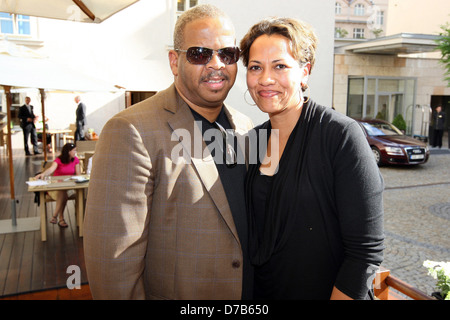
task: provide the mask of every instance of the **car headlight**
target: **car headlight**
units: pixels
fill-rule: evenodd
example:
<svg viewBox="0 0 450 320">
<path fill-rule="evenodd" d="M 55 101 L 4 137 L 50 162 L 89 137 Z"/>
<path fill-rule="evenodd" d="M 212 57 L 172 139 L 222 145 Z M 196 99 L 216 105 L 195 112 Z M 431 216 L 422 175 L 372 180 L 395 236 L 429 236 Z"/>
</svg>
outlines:
<svg viewBox="0 0 450 320">
<path fill-rule="evenodd" d="M 402 148 L 396 147 L 386 147 L 386 150 L 387 154 L 392 155 L 403 155 L 403 151 Z"/>
</svg>

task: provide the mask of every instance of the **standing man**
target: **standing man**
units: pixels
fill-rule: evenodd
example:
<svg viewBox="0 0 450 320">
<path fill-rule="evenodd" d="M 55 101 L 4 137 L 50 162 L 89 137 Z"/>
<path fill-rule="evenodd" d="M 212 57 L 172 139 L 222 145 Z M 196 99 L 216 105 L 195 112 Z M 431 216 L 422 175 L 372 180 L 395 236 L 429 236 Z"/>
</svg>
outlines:
<svg viewBox="0 0 450 320">
<path fill-rule="evenodd" d="M 75 139 L 76 141 L 81 140 L 85 140 L 85 136 L 84 129 L 87 121 L 86 120 L 86 107 L 84 103 L 81 100 L 80 96 L 76 96 L 74 100 L 76 104 L 77 102 L 76 117 L 76 126 Z"/>
<path fill-rule="evenodd" d="M 212 158 L 211 144 L 205 131 L 215 130 L 219 141 L 231 132 L 237 137 L 243 137 L 252 126 L 251 120 L 223 103 L 235 81 L 239 56 L 232 22 L 223 12 L 211 5 L 198 5 L 187 11 L 177 19 L 174 34 L 174 50 L 169 51 L 169 62 L 175 81 L 170 87 L 114 116 L 105 126 L 96 147 L 86 211 L 84 244 L 86 264 L 91 292 L 96 299 L 249 299 L 253 280 L 252 270 L 247 258 L 247 225 L 244 194 L 245 162 L 238 163 L 227 155 L 227 161 L 221 161 L 221 156 Z M 242 156 L 243 146 L 238 142 L 232 149 Z"/>
<path fill-rule="evenodd" d="M 437 106 L 435 110 L 434 123 L 434 127 L 433 142 L 432 146 L 441 148 L 442 146 L 442 139 L 444 130 L 445 122 L 445 112 L 442 111 L 442 107 L 441 106 Z"/>
<path fill-rule="evenodd" d="M 35 155 L 40 154 L 38 150 L 36 129 L 34 122 L 37 117 L 35 116 L 33 111 L 34 107 L 30 104 L 31 100 L 30 97 L 25 97 L 25 104 L 19 108 L 19 112 L 18 117 L 20 120 L 20 125 L 23 130 L 24 140 L 24 148 L 26 156 L 30 156 L 31 154 L 28 147 L 28 137 L 30 137 L 31 142 L 33 146 L 33 151 Z"/>
</svg>

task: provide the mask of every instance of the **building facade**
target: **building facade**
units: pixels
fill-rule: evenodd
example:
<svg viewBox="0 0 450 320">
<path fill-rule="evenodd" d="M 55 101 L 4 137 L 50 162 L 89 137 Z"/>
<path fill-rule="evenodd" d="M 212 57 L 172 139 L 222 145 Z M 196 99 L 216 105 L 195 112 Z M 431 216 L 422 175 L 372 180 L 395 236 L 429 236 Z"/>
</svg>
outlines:
<svg viewBox="0 0 450 320">
<path fill-rule="evenodd" d="M 341 112 L 355 118 L 381 118 L 392 122 L 395 116 L 401 114 L 407 123 L 406 134 L 429 136 L 432 112 L 437 105 L 441 105 L 448 115 L 450 111 L 450 89 L 444 79 L 445 69 L 439 61 L 440 54 L 436 50 L 436 41 L 441 26 L 449 20 L 450 2 L 443 0 L 432 0 L 428 2 L 425 9 L 423 4 L 415 6 L 408 0 L 389 0 L 385 5 L 385 36 L 361 41 L 344 41 L 340 38 L 335 39 L 333 106 Z M 434 16 L 434 19 L 423 19 L 418 23 L 418 16 Z M 337 25 L 340 18 L 336 15 Z M 375 6 L 378 1 L 373 1 Z M 441 13 L 446 12 L 447 16 Z"/>
<path fill-rule="evenodd" d="M 336 0 L 335 5 L 335 38 L 342 39 L 371 39 L 383 36 L 386 34 L 386 17 L 388 6 L 388 0 Z"/>
</svg>

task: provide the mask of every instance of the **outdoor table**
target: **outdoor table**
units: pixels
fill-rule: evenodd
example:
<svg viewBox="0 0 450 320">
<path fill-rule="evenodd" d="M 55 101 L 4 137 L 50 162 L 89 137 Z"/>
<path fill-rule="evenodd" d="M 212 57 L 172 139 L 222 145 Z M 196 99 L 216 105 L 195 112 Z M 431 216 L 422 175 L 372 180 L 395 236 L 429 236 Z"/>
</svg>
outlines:
<svg viewBox="0 0 450 320">
<path fill-rule="evenodd" d="M 55 148 L 56 144 L 55 140 L 56 142 L 55 136 L 59 136 L 60 135 L 64 136 L 72 132 L 72 130 L 68 129 L 46 129 L 46 134 L 50 134 L 51 136 L 51 142 L 53 154 L 55 154 L 56 150 Z M 38 133 L 42 133 L 43 135 L 43 129 L 37 129 L 36 132 Z M 60 139 L 56 140 L 59 141 Z M 44 148 L 46 147 L 45 145 Z"/>
<path fill-rule="evenodd" d="M 76 194 L 75 204 L 76 210 L 75 208 L 77 223 L 79 230 L 79 236 L 82 238 L 83 234 L 84 208 L 85 192 L 83 192 L 89 188 L 89 176 L 85 175 L 78 176 L 51 176 L 49 180 L 37 180 L 34 178 L 30 178 L 28 184 L 28 192 L 39 192 L 40 201 L 41 235 L 41 240 L 46 241 L 47 237 L 46 233 L 47 221 L 47 211 L 45 197 L 46 191 L 71 190 L 75 190 Z"/>
</svg>

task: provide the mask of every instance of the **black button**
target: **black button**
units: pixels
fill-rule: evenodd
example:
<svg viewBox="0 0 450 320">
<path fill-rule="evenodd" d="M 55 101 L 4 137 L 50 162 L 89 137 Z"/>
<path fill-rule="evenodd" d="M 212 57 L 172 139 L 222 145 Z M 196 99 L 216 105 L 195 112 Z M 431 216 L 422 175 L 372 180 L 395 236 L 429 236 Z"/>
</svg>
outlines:
<svg viewBox="0 0 450 320">
<path fill-rule="evenodd" d="M 234 260 L 232 263 L 232 267 L 235 268 L 239 268 L 240 266 L 240 261 L 238 260 Z"/>
</svg>

